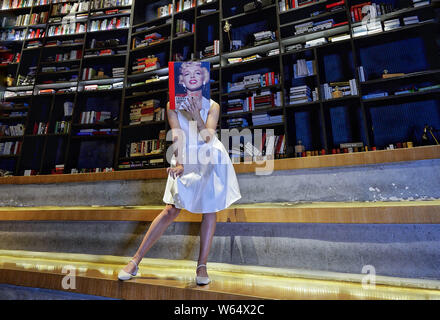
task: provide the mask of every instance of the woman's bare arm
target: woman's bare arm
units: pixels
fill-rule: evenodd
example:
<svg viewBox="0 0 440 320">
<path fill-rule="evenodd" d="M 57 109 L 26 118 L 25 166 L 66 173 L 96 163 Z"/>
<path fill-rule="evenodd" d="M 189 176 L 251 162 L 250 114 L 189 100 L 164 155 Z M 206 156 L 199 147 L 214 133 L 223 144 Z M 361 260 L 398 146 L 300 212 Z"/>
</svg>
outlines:
<svg viewBox="0 0 440 320">
<path fill-rule="evenodd" d="M 176 111 L 170 108 L 169 101 L 166 106 L 167 110 L 167 116 L 172 132 L 172 139 L 173 143 L 178 143 L 176 144 L 180 147 L 180 143 L 182 143 L 178 137 L 177 131 L 181 130 L 180 124 L 178 118 Z M 177 164 L 181 164 L 178 160 L 178 150 L 181 148 L 176 148 L 174 152 L 177 162 Z"/>
<path fill-rule="evenodd" d="M 203 120 L 200 115 L 200 113 L 197 113 L 195 119 L 197 122 L 197 128 L 200 133 L 203 140 L 207 143 L 212 140 L 211 139 L 214 134 L 215 136 L 218 121 L 220 113 L 220 107 L 218 103 L 214 102 L 211 106 L 210 110 L 208 112 L 206 123 Z"/>
</svg>

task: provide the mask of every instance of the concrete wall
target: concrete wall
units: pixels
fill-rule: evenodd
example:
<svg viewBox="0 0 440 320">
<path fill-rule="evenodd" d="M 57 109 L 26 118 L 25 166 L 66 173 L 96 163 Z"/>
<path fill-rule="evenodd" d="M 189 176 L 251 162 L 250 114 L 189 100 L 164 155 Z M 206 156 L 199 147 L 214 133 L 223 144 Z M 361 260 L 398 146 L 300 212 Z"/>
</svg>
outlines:
<svg viewBox="0 0 440 320">
<path fill-rule="evenodd" d="M 237 174 L 242 198 L 237 203 L 281 202 L 312 201 L 388 201 L 411 200 L 427 200 L 440 199 L 440 159 L 373 165 L 295 170 L 276 171 L 267 176 L 258 176 L 253 173 Z M 30 185 L 0 185 L 0 206 L 32 206 L 55 205 L 71 206 L 80 205 L 158 205 L 163 204 L 162 200 L 166 179 L 153 180 L 107 181 L 100 182 Z"/>
</svg>

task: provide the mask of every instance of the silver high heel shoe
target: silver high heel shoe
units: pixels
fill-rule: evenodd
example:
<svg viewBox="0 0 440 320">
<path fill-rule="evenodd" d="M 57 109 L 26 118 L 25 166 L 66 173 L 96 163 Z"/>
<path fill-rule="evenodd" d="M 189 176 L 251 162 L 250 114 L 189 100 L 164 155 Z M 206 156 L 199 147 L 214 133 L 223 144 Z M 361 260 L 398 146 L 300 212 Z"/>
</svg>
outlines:
<svg viewBox="0 0 440 320">
<path fill-rule="evenodd" d="M 135 266 L 135 270 L 131 273 L 125 272 L 127 271 L 121 270 L 118 274 L 118 279 L 121 280 L 129 280 L 137 274 L 138 270 L 138 266 L 133 260 L 129 261 L 132 262 Z"/>
<path fill-rule="evenodd" d="M 196 276 L 196 281 L 197 285 L 205 285 L 210 283 L 211 281 L 209 277 L 206 277 Z M 205 264 L 201 264 L 197 266 L 196 271 L 197 273 L 197 269 L 204 266 L 206 267 L 206 265 Z"/>
</svg>

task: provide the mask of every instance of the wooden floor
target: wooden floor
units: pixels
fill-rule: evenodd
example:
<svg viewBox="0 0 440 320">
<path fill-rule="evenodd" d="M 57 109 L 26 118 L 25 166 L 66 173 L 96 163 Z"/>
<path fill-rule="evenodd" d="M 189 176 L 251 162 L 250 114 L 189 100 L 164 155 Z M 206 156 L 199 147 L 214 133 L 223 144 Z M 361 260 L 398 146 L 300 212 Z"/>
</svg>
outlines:
<svg viewBox="0 0 440 320">
<path fill-rule="evenodd" d="M 288 223 L 358 223 L 379 224 L 398 223 L 402 224 L 409 223 L 436 224 L 440 223 L 440 200 L 433 200 L 429 201 L 365 202 L 330 202 L 308 203 L 265 203 L 233 205 L 217 214 L 217 222 Z M 163 210 L 164 206 L 116 206 L 110 207 L 102 206 L 40 207 L 0 207 L 0 221 L 28 221 L 55 220 L 59 221 L 66 220 L 89 221 L 151 221 Z M 183 210 L 177 218 L 176 222 L 200 222 L 202 215 L 191 213 Z"/>
<path fill-rule="evenodd" d="M 62 271 L 65 266 L 75 267 L 75 289 L 70 292 L 96 295 L 120 299 L 150 299 L 154 300 L 177 299 L 189 300 L 220 299 L 231 300 L 248 299 L 279 299 L 284 300 L 307 299 L 351 299 L 440 299 L 440 281 L 434 281 L 378 277 L 376 287 L 363 288 L 361 284 L 361 275 L 355 275 L 318 272 L 309 272 L 249 266 L 238 266 L 212 263 L 208 265 L 208 271 L 212 281 L 208 286 L 197 286 L 195 282 L 195 261 L 179 261 L 156 259 L 144 259 L 140 266 L 138 276 L 131 280 L 124 282 L 117 280 L 117 272 L 128 262 L 126 257 L 95 256 L 80 254 L 46 253 L 2 250 L 0 254 L 0 283 L 49 289 L 69 291 L 62 288 L 63 278 L 68 274 L 72 274 L 72 269 Z M 72 280 L 65 283 L 73 284 Z"/>
</svg>

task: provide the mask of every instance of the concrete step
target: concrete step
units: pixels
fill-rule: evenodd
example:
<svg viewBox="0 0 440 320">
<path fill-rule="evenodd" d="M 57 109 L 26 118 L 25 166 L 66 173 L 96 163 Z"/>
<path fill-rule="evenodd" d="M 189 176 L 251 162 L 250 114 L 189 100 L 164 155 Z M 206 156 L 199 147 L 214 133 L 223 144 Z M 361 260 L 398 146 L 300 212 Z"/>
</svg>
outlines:
<svg viewBox="0 0 440 320">
<path fill-rule="evenodd" d="M 319 203 L 299 204 L 289 203 L 249 205 L 236 205 L 220 213 L 208 261 L 238 265 L 299 269 L 323 272 L 360 273 L 367 264 L 373 266 L 377 275 L 407 278 L 440 280 L 440 270 L 436 261 L 440 261 L 440 246 L 439 201 L 412 201 L 408 202 L 342 203 Z M 99 207 L 3 208 L 0 212 L 0 249 L 45 252 L 57 252 L 131 257 L 136 251 L 150 223 L 163 207 Z M 200 215 L 183 212 L 145 256 L 149 258 L 197 261 L 199 250 Z"/>
<path fill-rule="evenodd" d="M 366 274 L 345 274 L 330 272 L 313 272 L 305 270 L 233 265 L 218 263 L 208 263 L 208 271 L 212 282 L 205 286 L 196 286 L 195 281 L 195 261 L 145 258 L 140 265 L 138 276 L 126 282 L 117 280 L 117 273 L 128 261 L 126 257 L 97 255 L 0 250 L 0 283 L 19 286 L 39 288 L 120 299 L 180 299 L 184 300 L 223 299 L 239 300 L 244 299 L 402 299 L 440 299 L 440 281 L 397 278 L 377 276 L 374 283 L 362 283 Z M 63 278 L 64 283 L 74 287 L 63 289 Z M 75 279 L 64 279 L 68 275 L 75 275 Z"/>
</svg>

